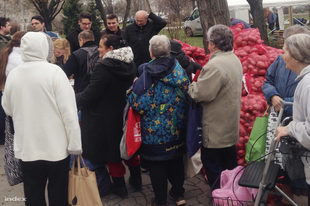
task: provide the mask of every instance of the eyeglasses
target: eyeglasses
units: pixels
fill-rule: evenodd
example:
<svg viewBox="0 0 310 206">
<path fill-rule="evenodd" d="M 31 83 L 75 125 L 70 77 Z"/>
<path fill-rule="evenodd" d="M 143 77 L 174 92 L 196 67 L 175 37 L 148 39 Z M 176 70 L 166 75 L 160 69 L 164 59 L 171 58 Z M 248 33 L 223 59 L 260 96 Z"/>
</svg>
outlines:
<svg viewBox="0 0 310 206">
<path fill-rule="evenodd" d="M 82 23 L 83 26 L 90 26 L 92 24 L 90 23 Z"/>
</svg>

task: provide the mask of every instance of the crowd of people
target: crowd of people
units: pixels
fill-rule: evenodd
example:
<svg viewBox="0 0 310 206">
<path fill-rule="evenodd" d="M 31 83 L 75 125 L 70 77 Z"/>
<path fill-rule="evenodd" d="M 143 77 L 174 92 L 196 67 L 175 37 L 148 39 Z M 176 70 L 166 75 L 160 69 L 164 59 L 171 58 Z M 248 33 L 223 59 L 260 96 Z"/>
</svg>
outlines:
<svg viewBox="0 0 310 206">
<path fill-rule="evenodd" d="M 82 155 L 96 172 L 100 197 L 110 192 L 100 186 L 99 177 L 106 175 L 106 164 L 113 183 L 111 193 L 125 199 L 128 195 L 125 178 L 126 171 L 123 161 L 128 166 L 130 173 L 129 182 L 137 192 L 142 190 L 141 170 L 148 170 L 155 197 L 151 201 L 151 206 L 166 205 L 168 196 L 178 205 L 185 205 L 184 172 L 183 156 L 186 152 L 186 134 L 189 99 L 200 102 L 203 109 L 201 159 L 212 190 L 220 188 L 218 178 L 223 170 L 233 169 L 238 165 L 236 146 L 239 140 L 239 125 L 243 71 L 240 61 L 233 52 L 234 36 L 230 28 L 224 25 L 215 25 L 208 30 L 207 37 L 209 48 L 212 54 L 208 63 L 203 67 L 189 59 L 181 49 L 180 43 L 158 34 L 166 25 L 166 21 L 154 14 L 141 10 L 136 13 L 135 22 L 127 26 L 124 32 L 119 27 L 118 17 L 114 14 L 107 15 L 107 28 L 101 31 L 93 30 L 91 14 L 85 13 L 80 14 L 77 28 L 62 39 L 55 33 L 46 31 L 43 16 L 32 16 L 31 23 L 34 32 L 18 31 L 11 37 L 7 36 L 10 32 L 10 20 L 0 17 L 0 82 L 2 107 L 0 113 L 1 145 L 4 141 L 4 121 L 6 115 L 12 117 L 14 130 L 14 149 L 15 157 L 21 160 L 26 201 L 26 205 L 45 205 L 45 188 L 47 184 L 49 205 L 68 205 L 68 168 L 70 161 L 70 155 Z M 292 26 L 285 30 L 284 55 L 277 58 L 267 71 L 266 80 L 262 89 L 268 103 L 278 111 L 280 107 L 280 100 L 294 101 L 294 108 L 285 115 L 293 115 L 293 121 L 286 127 L 277 128 L 277 138 L 287 135 L 294 137 L 306 147 L 310 149 L 308 96 L 310 39 L 308 30 L 300 26 Z M 123 133 L 123 113 L 126 103 L 141 116 L 141 133 L 142 143 L 137 154 L 128 160 L 123 160 L 120 155 L 120 143 Z M 303 158 L 310 195 L 309 162 Z M 192 75 L 201 69 L 197 82 L 192 82 Z M 172 184 L 171 190 L 168 192 L 167 180 Z M 74 79 L 74 89 L 70 83 Z M 290 186 L 285 192 L 290 193 Z"/>
</svg>

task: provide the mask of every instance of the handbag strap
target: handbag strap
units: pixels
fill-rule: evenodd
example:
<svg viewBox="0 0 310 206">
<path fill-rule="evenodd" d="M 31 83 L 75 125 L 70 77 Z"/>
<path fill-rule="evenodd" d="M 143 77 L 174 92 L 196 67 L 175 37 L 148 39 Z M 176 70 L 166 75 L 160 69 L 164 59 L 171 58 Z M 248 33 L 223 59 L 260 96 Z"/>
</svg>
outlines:
<svg viewBox="0 0 310 206">
<path fill-rule="evenodd" d="M 262 117 L 265 117 L 268 110 L 269 110 L 270 106 L 269 104 L 268 106 Z"/>
<path fill-rule="evenodd" d="M 81 169 L 80 160 L 79 156 L 74 157 L 77 158 L 78 168 L 78 176 L 81 176 Z"/>
<path fill-rule="evenodd" d="M 78 158 L 81 159 L 83 166 L 84 167 L 87 174 L 88 176 L 89 174 L 89 170 L 86 166 L 83 158 L 82 155 L 79 155 Z"/>
</svg>

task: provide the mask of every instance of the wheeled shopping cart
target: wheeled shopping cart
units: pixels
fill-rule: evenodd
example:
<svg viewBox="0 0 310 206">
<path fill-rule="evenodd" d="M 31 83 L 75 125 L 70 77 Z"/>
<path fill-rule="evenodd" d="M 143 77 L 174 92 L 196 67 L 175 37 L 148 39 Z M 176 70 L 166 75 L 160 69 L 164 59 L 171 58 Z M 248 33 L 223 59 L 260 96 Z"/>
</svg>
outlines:
<svg viewBox="0 0 310 206">
<path fill-rule="evenodd" d="M 275 129 L 274 132 L 270 148 L 271 153 L 268 156 L 266 162 L 253 162 L 249 163 L 242 175 L 239 181 L 239 185 L 244 187 L 257 188 L 259 189 L 256 197 L 254 206 L 259 206 L 267 204 L 267 198 L 270 191 L 274 189 L 289 201 L 293 206 L 299 206 L 295 202 L 286 195 L 281 189 L 276 186 L 276 181 L 278 177 L 279 172 L 281 168 L 279 164 L 275 164 L 273 160 L 276 152 L 289 152 L 286 145 L 298 142 L 290 137 L 281 138 L 281 145 L 278 149 L 279 143 L 275 137 Z M 281 126 L 281 122 L 284 110 L 288 106 L 292 106 L 294 103 L 286 102 L 281 101 L 281 109 L 278 116 L 277 121 L 277 127 Z"/>
</svg>

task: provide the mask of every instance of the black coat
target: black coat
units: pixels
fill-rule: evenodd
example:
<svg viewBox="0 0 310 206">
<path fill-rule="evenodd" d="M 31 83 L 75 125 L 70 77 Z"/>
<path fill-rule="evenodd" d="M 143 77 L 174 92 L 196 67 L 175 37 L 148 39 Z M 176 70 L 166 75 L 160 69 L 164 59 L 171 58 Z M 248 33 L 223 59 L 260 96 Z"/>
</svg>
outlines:
<svg viewBox="0 0 310 206">
<path fill-rule="evenodd" d="M 122 130 L 123 124 L 123 111 L 126 104 L 126 91 L 132 84 L 137 72 L 137 70 L 133 61 L 129 64 L 116 59 L 106 58 L 97 65 L 92 73 L 90 83 L 82 93 L 76 94 L 76 99 L 78 107 L 83 107 L 82 111 L 81 126 L 82 140 L 83 156 L 91 161 L 96 162 L 108 161 L 113 162 L 121 162 L 119 147 L 123 132 Z"/>
<path fill-rule="evenodd" d="M 69 41 L 70 45 L 71 53 L 72 53 L 80 48 L 79 43 L 78 36 L 81 31 L 82 33 L 82 31 L 79 25 L 75 30 L 67 35 L 66 39 Z M 90 30 L 93 32 L 95 40 L 97 46 L 99 46 L 99 44 L 101 36 L 101 32 L 100 32 L 95 29 L 91 28 Z"/>
<path fill-rule="evenodd" d="M 117 35 L 123 37 L 124 37 L 125 31 L 121 29 L 118 27 L 118 29 L 116 33 L 113 32 L 107 28 L 101 31 L 101 33 L 102 35 L 106 35 L 110 34 Z"/>
<path fill-rule="evenodd" d="M 196 74 L 196 71 L 202 69 L 201 65 L 189 59 L 189 57 L 185 54 L 183 50 L 181 50 L 175 54 L 172 54 L 172 56 L 176 56 L 175 57 L 178 61 L 182 67 L 185 70 L 190 81 L 191 83 L 192 81 L 192 73 Z"/>
<path fill-rule="evenodd" d="M 148 20 L 146 25 L 139 27 L 135 22 L 132 24 L 126 27 L 125 31 L 124 40 L 125 38 L 127 44 L 132 48 L 134 55 L 134 60 L 137 67 L 139 67 L 142 63 L 146 63 L 150 61 L 151 59 L 149 52 L 149 40 L 155 35 L 157 35 L 160 30 L 166 26 L 166 21 L 151 12 L 149 15 L 149 19 L 153 20 L 151 21 Z"/>
</svg>

